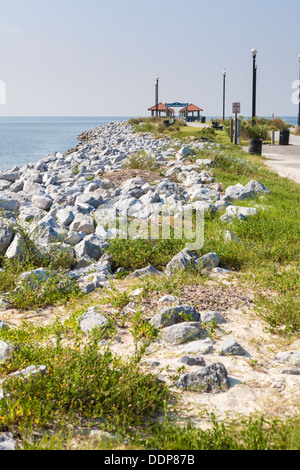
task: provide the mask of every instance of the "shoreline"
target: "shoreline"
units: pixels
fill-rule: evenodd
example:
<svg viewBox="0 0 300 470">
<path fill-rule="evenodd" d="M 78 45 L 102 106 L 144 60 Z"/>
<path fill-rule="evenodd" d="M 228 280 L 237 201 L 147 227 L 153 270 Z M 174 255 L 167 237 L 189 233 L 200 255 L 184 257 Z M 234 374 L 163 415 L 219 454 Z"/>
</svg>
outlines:
<svg viewBox="0 0 300 470">
<path fill-rule="evenodd" d="M 177 414 L 183 422 L 192 422 L 206 430 L 210 423 L 203 412 L 216 413 L 217 421 L 250 417 L 259 413 L 283 418 L 297 414 L 294 404 L 300 397 L 298 362 L 300 357 L 299 340 L 282 341 L 280 337 L 266 330 L 264 321 L 252 310 L 256 294 L 250 286 L 240 285 L 240 272 L 223 267 L 221 254 L 211 251 L 191 250 L 175 244 L 176 251 L 163 266 L 156 267 L 141 259 L 139 268 L 132 268 L 126 253 L 126 243 L 130 237 L 122 239 L 124 227 L 133 222 L 152 221 L 161 211 L 165 215 L 181 215 L 186 208 L 215 219 L 221 243 L 240 248 L 250 242 L 234 235 L 234 223 L 244 224 L 267 209 L 263 202 L 271 191 L 262 181 L 251 180 L 225 187 L 213 176 L 213 159 L 208 158 L 210 152 L 223 156 L 221 144 L 196 141 L 183 145 L 179 140 L 168 137 L 161 139 L 146 133 L 133 133 L 133 126 L 116 122 L 87 130 L 82 135 L 83 141 L 68 155 L 61 154 L 47 155 L 35 163 L 0 173 L 0 207 L 6 214 L 0 217 L 0 246 L 8 259 L 18 261 L 22 256 L 22 237 L 9 226 L 17 219 L 35 231 L 35 246 L 45 255 L 53 256 L 55 249 L 65 251 L 70 262 L 59 281 L 74 282 L 84 297 L 77 300 L 82 314 L 76 318 L 78 330 L 87 335 L 97 326 L 106 326 L 116 317 L 125 321 L 115 324 L 116 336 L 105 338 L 99 345 L 99 354 L 109 347 L 112 353 L 130 361 L 136 353 L 136 339 L 133 334 L 136 318 L 141 315 L 140 328 L 151 326 L 159 329 L 159 334 L 149 345 L 146 356 L 138 364 L 140 373 L 154 374 L 156 382 L 169 386 L 180 395 L 181 409 Z M 13 295 L 9 292 L 0 292 L 0 320 L 9 328 L 21 328 L 23 321 L 27 323 L 31 310 L 19 308 L 13 302 L 17 300 L 25 283 L 27 291 L 38 297 L 47 283 L 57 282 L 54 272 L 43 265 L 20 274 Z M 38 325 L 54 325 L 58 317 L 68 325 L 70 315 L 63 305 L 39 307 Z M 108 206 L 116 213 L 125 213 L 125 224 L 112 227 L 106 211 Z M 117 234 L 122 238 L 116 255 L 123 261 L 118 262 L 107 250 Z M 174 292 L 178 268 L 190 280 L 185 283 L 177 277 L 180 293 Z M 110 295 L 121 303 L 101 303 L 101 297 Z M 12 347 L 4 340 L 4 358 L 7 362 Z M 153 289 L 147 297 L 143 279 L 152 283 Z M 159 290 L 160 283 L 169 286 L 167 292 Z M 125 304 L 116 295 L 127 295 Z M 159 263 L 164 257 L 163 248 L 159 253 Z"/>
</svg>

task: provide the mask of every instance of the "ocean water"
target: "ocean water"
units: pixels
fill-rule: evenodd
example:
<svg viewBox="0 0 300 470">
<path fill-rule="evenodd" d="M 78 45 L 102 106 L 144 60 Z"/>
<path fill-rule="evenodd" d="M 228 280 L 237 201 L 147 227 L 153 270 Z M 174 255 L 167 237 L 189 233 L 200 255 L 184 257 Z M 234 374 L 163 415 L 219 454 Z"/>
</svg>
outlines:
<svg viewBox="0 0 300 470">
<path fill-rule="evenodd" d="M 81 133 L 98 125 L 103 125 L 117 121 L 127 121 L 131 117 L 105 117 L 100 117 L 0 117 L 0 171 L 11 168 L 16 165 L 20 166 L 36 162 L 49 153 L 58 152 L 64 153 L 69 149 L 74 148 L 79 142 L 77 138 Z"/>
<path fill-rule="evenodd" d="M 121 121 L 127 121 L 131 116 L 125 116 L 105 117 L 0 117 L 0 171 L 11 168 L 16 165 L 20 166 L 36 162 L 49 153 L 58 152 L 64 153 L 69 149 L 76 147 L 78 140 L 77 138 L 81 133 L 98 125 L 104 125 L 110 122 Z M 281 118 L 293 126 L 297 125 L 297 116 L 284 116 Z M 212 117 L 206 117 L 207 121 Z"/>
</svg>

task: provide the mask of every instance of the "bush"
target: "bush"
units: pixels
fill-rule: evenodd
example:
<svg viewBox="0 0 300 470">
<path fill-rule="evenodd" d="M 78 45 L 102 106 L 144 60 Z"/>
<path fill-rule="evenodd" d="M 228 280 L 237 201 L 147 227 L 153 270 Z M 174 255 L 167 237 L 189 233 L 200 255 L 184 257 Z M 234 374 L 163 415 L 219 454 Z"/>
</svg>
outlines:
<svg viewBox="0 0 300 470">
<path fill-rule="evenodd" d="M 296 135 L 300 135 L 300 126 L 297 126 L 294 130 L 294 134 Z"/>
<path fill-rule="evenodd" d="M 291 127 L 290 124 L 289 124 L 281 119 L 281 118 L 278 117 L 276 118 L 266 120 L 266 125 L 270 130 L 274 130 L 277 131 L 285 129 L 287 130 Z"/>
<path fill-rule="evenodd" d="M 117 268 L 121 267 L 132 270 L 140 269 L 148 265 L 152 265 L 158 269 L 162 269 L 171 259 L 175 255 L 185 247 L 185 240 L 177 240 L 171 239 L 161 240 L 141 239 L 121 239 L 111 240 L 108 252 L 112 257 Z"/>
<path fill-rule="evenodd" d="M 100 353 L 99 342 L 104 336 L 96 328 L 86 344 L 80 349 L 79 345 L 75 346 L 62 346 L 61 337 L 58 331 L 55 345 L 41 347 L 36 345 L 24 345 L 14 356 L 7 372 L 11 372 L 25 368 L 32 364 L 42 364 L 48 368 L 45 376 L 26 381 L 14 378 L 5 380 L 4 389 L 7 400 L 0 400 L 0 412 L 2 423 L 8 426 L 22 426 L 26 428 L 42 429 L 48 427 L 55 418 L 56 424 L 69 422 L 75 416 L 98 418 L 106 418 L 110 426 L 114 423 L 138 423 L 158 409 L 169 394 L 165 385 L 157 382 L 155 377 L 151 373 L 143 374 L 135 362 L 125 362 L 120 358 L 112 354 L 108 348 Z"/>
<path fill-rule="evenodd" d="M 143 150 L 141 150 L 135 154 L 132 154 L 128 156 L 123 166 L 123 168 L 128 169 L 138 169 L 151 171 L 156 170 L 158 166 L 155 158 L 150 155 L 149 155 Z"/>
<path fill-rule="evenodd" d="M 247 122 L 243 129 L 245 134 L 247 138 L 251 139 L 260 140 L 266 140 L 266 139 L 268 135 L 268 128 L 265 126 L 257 123 L 253 126 L 252 127 L 252 123 Z"/>
<path fill-rule="evenodd" d="M 37 281 L 35 286 L 33 287 L 25 280 L 18 284 L 15 289 L 9 291 L 5 299 L 14 308 L 27 310 L 25 309 L 41 307 L 58 302 L 69 300 L 71 296 L 79 295 L 80 290 L 75 280 L 66 274 L 50 272 L 49 270 L 48 277 L 45 281 Z"/>
</svg>

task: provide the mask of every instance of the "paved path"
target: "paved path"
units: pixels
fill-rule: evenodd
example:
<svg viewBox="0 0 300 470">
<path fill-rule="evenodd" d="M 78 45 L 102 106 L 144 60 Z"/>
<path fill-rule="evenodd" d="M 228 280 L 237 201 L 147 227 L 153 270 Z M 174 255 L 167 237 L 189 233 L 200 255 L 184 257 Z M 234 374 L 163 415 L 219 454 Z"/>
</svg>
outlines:
<svg viewBox="0 0 300 470">
<path fill-rule="evenodd" d="M 268 166 L 276 171 L 279 175 L 290 178 L 299 183 L 300 183 L 300 136 L 296 136 L 290 133 L 289 146 L 281 145 L 263 145 L 262 152 L 262 156 L 266 158 L 265 162 Z M 275 132 L 275 141 L 279 141 L 279 132 Z"/>
<path fill-rule="evenodd" d="M 194 122 L 187 122 L 187 125 L 193 127 L 205 128 L 206 127 L 211 127 L 211 124 L 204 123 Z"/>
<path fill-rule="evenodd" d="M 266 165 L 273 169 L 281 176 L 290 178 L 300 184 L 300 136 L 296 136 L 290 133 L 289 145 L 288 146 L 276 144 L 277 145 L 263 145 L 262 152 L 262 156 L 266 159 L 265 161 Z M 209 124 L 199 123 L 186 123 L 190 126 L 195 127 L 209 127 Z M 279 131 L 275 133 L 275 141 L 279 142 Z M 243 150 L 248 151 L 248 147 L 243 147 Z"/>
</svg>

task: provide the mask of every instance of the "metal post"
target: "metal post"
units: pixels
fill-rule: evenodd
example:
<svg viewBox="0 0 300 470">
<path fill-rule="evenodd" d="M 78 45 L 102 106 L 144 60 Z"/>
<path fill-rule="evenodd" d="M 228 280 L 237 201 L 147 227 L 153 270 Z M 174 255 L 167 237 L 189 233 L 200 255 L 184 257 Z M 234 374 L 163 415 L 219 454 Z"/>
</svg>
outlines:
<svg viewBox="0 0 300 470">
<path fill-rule="evenodd" d="M 299 63 L 299 86 L 298 99 L 299 103 L 298 118 L 298 126 L 300 126 L 300 54 L 298 55 Z"/>
<path fill-rule="evenodd" d="M 226 75 L 226 71 L 224 68 L 223 73 L 223 122 L 225 119 L 225 81 Z"/>
<path fill-rule="evenodd" d="M 237 142 L 238 146 L 240 144 L 241 128 L 241 119 L 238 119 L 237 124 Z"/>
<path fill-rule="evenodd" d="M 230 124 L 230 141 L 233 142 L 233 120 L 231 117 Z"/>
<path fill-rule="evenodd" d="M 237 113 L 235 113 L 235 125 L 234 140 L 234 144 L 237 145 L 238 139 L 238 130 L 237 117 Z"/>
<path fill-rule="evenodd" d="M 158 116 L 158 89 L 159 77 L 157 74 L 156 78 L 155 91 L 155 100 L 156 112 L 156 116 Z"/>
<path fill-rule="evenodd" d="M 255 123 L 254 117 L 256 116 L 256 57 L 257 51 L 256 49 L 252 49 L 253 63 L 253 81 L 252 100 L 252 127 Z"/>
<path fill-rule="evenodd" d="M 272 130 L 271 135 L 271 145 L 275 145 L 275 130 Z"/>
</svg>

